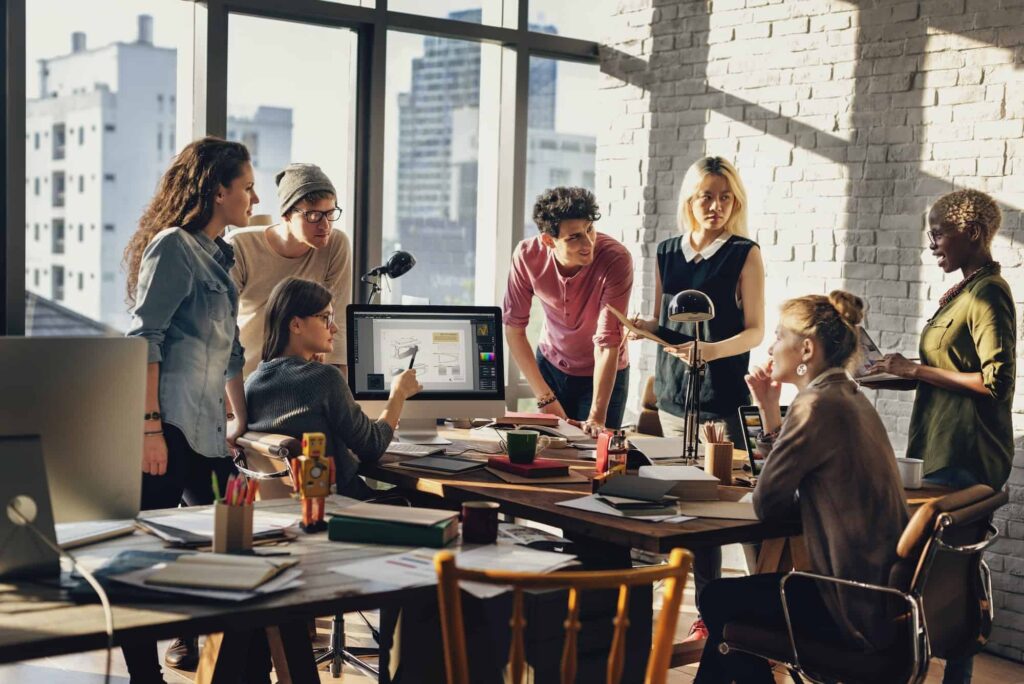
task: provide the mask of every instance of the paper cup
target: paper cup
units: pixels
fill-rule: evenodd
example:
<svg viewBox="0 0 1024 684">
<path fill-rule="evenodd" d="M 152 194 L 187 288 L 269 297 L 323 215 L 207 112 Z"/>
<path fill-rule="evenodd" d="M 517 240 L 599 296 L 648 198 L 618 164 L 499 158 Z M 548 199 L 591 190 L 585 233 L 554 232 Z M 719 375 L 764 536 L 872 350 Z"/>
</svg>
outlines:
<svg viewBox="0 0 1024 684">
<path fill-rule="evenodd" d="M 905 489 L 918 489 L 922 487 L 923 467 L 923 460 L 912 458 L 905 458 L 897 457 L 896 460 L 899 473 Z"/>
</svg>

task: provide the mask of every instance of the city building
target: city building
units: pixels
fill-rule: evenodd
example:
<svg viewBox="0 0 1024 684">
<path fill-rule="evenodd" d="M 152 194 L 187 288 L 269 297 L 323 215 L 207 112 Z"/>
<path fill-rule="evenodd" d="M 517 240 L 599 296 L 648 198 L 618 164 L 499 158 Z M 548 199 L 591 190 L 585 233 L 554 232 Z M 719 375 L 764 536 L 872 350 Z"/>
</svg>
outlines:
<svg viewBox="0 0 1024 684">
<path fill-rule="evenodd" d="M 399 113 L 396 246 L 411 252 L 424 267 L 414 269 L 392 284 L 392 302 L 402 293 L 428 297 L 432 304 L 472 304 L 475 266 L 480 78 L 480 44 L 427 36 L 422 57 L 413 59 L 410 91 L 398 96 Z M 551 185 L 551 178 L 563 179 L 565 184 L 594 185 L 595 138 L 555 132 L 557 69 L 555 60 L 533 59 L 530 65 L 528 113 L 529 139 L 527 198 L 531 199 Z M 480 9 L 451 13 L 449 18 L 480 22 Z M 556 34 L 554 26 L 530 26 L 534 30 Z"/>
<path fill-rule="evenodd" d="M 161 176 L 182 142 L 175 139 L 177 50 L 153 45 L 153 17 L 140 14 L 136 38 L 89 49 L 84 32 L 73 32 L 70 53 L 39 60 L 39 92 L 26 102 L 26 290 L 55 301 L 70 309 L 121 331 L 127 328 L 130 319 L 125 299 L 126 276 L 121 266 L 123 251 Z M 267 167 L 257 166 L 257 178 L 269 177 L 289 160 L 291 135 L 291 111 L 261 106 L 251 118 L 233 117 L 231 126 L 249 143 L 254 157 Z"/>
</svg>

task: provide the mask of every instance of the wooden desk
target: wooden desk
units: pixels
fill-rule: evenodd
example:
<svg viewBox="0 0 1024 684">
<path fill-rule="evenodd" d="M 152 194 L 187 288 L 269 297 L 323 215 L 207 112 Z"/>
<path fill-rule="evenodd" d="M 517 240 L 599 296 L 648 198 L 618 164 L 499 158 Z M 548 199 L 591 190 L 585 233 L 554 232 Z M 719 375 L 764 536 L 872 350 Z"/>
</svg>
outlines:
<svg viewBox="0 0 1024 684">
<path fill-rule="evenodd" d="M 254 630 L 278 626 L 288 672 L 281 682 L 312 683 L 320 681 L 313 662 L 308 623 L 317 616 L 402 604 L 411 598 L 434 596 L 435 586 L 399 590 L 368 587 L 341 586 L 340 576 L 330 569 L 345 561 L 345 548 L 328 541 L 325 534 L 301 535 L 293 542 L 280 548 L 299 558 L 304 586 L 261 599 L 238 603 L 189 603 L 187 597 L 179 597 L 172 602 L 145 604 L 113 604 L 115 645 L 147 642 L 195 634 L 225 634 L 214 638 L 221 653 L 199 678 L 207 682 L 235 681 L 242 670 L 248 641 Z M 106 648 L 103 610 L 98 603 L 76 604 L 67 599 L 65 592 L 59 588 L 21 582 L 0 584 L 0 663 Z M 74 552 L 82 558 L 97 554 L 110 555 L 123 549 L 154 550 L 163 548 L 161 541 L 149 535 L 139 534 L 93 545 Z M 300 514 L 299 503 L 291 500 L 259 501 L 258 508 Z M 216 654 L 218 648 L 204 649 L 204 659 L 208 659 L 208 650 Z"/>
</svg>

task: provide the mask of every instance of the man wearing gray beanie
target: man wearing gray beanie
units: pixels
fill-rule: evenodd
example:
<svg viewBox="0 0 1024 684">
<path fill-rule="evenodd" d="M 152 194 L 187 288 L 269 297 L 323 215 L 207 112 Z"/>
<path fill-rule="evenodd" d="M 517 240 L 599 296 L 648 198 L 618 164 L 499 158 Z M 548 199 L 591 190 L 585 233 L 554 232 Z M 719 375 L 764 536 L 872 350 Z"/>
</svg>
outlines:
<svg viewBox="0 0 1024 684">
<path fill-rule="evenodd" d="M 293 276 L 320 283 L 332 292 L 334 311 L 343 313 L 351 301 L 352 289 L 351 247 L 347 234 L 332 226 L 341 216 L 334 185 L 320 167 L 306 163 L 291 163 L 276 175 L 278 205 L 281 221 L 271 226 L 253 226 L 233 231 L 226 238 L 234 247 L 236 261 L 231 273 L 239 291 L 238 325 L 246 360 L 242 375 L 247 377 L 258 365 L 263 344 L 265 306 L 274 287 L 286 277 Z M 323 360 L 347 372 L 347 347 L 345 326 L 342 322 L 334 338 L 334 351 Z"/>
</svg>

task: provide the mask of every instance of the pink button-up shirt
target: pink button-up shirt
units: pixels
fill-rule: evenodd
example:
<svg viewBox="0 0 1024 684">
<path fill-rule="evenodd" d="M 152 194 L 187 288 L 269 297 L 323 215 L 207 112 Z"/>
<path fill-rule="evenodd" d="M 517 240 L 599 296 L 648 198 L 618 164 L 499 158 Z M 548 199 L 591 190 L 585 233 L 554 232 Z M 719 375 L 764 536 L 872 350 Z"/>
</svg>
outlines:
<svg viewBox="0 0 1024 684">
<path fill-rule="evenodd" d="M 532 300 L 535 295 L 541 302 L 546 316 L 543 336 L 538 346 L 540 352 L 547 360 L 564 373 L 575 376 L 592 376 L 594 372 L 594 347 L 619 348 L 617 369 L 628 367 L 628 353 L 621 324 L 603 305 L 609 304 L 626 313 L 631 291 L 633 278 L 632 256 L 622 244 L 605 234 L 597 233 L 593 262 L 570 277 L 559 275 L 553 250 L 545 246 L 539 236 L 522 241 L 515 251 L 503 305 L 503 321 L 506 326 L 524 328 L 528 325 Z"/>
</svg>

